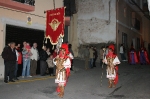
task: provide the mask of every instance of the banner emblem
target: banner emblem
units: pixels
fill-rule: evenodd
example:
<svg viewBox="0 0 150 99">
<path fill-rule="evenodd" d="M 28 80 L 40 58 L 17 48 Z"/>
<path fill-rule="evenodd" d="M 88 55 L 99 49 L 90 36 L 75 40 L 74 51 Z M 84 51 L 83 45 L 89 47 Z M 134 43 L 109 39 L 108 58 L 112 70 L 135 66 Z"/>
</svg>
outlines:
<svg viewBox="0 0 150 99">
<path fill-rule="evenodd" d="M 51 22 L 50 24 L 49 22 L 49 24 L 53 30 L 54 31 L 56 31 L 61 22 L 60 23 L 57 19 L 53 19 Z"/>
</svg>

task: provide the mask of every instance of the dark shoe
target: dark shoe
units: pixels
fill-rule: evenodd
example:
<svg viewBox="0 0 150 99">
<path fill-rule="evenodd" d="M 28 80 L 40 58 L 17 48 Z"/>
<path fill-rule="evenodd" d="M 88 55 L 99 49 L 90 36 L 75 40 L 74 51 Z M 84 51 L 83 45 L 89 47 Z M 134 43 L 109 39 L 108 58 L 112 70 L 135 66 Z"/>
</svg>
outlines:
<svg viewBox="0 0 150 99">
<path fill-rule="evenodd" d="M 6 83 L 8 83 L 8 81 L 3 81 Z"/>
<path fill-rule="evenodd" d="M 10 82 L 16 82 L 14 80 L 10 80 Z"/>
<path fill-rule="evenodd" d="M 15 78 L 15 80 L 20 80 L 17 78 Z"/>
</svg>

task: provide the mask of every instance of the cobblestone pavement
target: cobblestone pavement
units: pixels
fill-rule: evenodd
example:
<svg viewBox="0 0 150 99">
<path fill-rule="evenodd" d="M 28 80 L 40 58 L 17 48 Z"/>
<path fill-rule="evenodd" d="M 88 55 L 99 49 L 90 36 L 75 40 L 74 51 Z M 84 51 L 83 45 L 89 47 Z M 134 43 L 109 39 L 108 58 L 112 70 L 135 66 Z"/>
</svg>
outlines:
<svg viewBox="0 0 150 99">
<path fill-rule="evenodd" d="M 64 99 L 150 99 L 150 65 L 130 65 L 126 63 L 122 63 L 119 67 L 119 82 L 116 88 L 112 88 L 112 89 L 108 88 L 108 81 L 106 78 L 106 67 L 104 66 L 103 70 L 99 64 L 100 63 L 97 63 L 97 67 L 87 70 L 84 69 L 84 61 L 82 60 L 78 59 L 74 60 L 74 72 L 71 72 L 71 77 L 70 75 L 69 81 L 65 89 L 65 94 Z M 47 76 L 43 77 L 39 76 L 35 76 L 37 77 L 21 79 L 15 83 L 11 83 L 5 84 L 1 79 L 0 84 L 0 99 L 59 99 L 57 96 L 56 90 L 56 86 L 57 86 L 54 82 L 54 77 Z M 102 71 L 104 74 L 102 80 L 102 87 L 101 84 L 101 77 Z"/>
</svg>

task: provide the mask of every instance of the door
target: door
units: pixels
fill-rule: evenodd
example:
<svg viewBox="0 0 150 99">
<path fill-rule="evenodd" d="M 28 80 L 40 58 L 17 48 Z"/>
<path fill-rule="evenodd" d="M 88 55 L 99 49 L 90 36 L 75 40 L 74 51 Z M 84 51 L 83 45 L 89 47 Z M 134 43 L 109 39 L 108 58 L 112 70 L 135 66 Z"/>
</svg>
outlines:
<svg viewBox="0 0 150 99">
<path fill-rule="evenodd" d="M 6 27 L 6 34 L 5 39 L 6 37 L 5 42 L 6 45 L 8 42 L 14 42 L 20 44 L 21 44 L 21 49 L 22 47 L 22 46 L 23 41 L 27 41 L 27 42 L 31 43 L 31 46 L 32 46 L 32 43 L 36 42 L 38 45 L 38 47 L 39 53 L 42 49 L 44 37 L 44 31 L 42 30 L 33 29 L 16 26 L 10 25 L 7 24 Z M 20 76 L 22 72 L 22 63 L 18 68 L 18 75 Z M 41 73 L 40 72 L 40 65 L 38 60 L 37 74 Z"/>
</svg>

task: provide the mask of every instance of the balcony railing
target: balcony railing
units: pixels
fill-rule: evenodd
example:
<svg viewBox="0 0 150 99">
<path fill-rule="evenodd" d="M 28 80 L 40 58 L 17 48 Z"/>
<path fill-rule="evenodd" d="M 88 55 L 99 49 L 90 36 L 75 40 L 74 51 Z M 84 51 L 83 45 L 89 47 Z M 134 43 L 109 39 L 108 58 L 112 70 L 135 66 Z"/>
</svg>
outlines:
<svg viewBox="0 0 150 99">
<path fill-rule="evenodd" d="M 33 6 L 35 6 L 34 3 L 35 5 L 35 0 L 11 0 L 14 1 L 26 4 Z"/>
<path fill-rule="evenodd" d="M 34 11 L 35 9 L 34 2 L 36 1 L 32 0 L 0 0 L 0 6 L 2 6 L 14 9 L 23 11 L 28 12 Z M 24 2 L 23 3 L 23 1 L 24 1 Z"/>
</svg>

